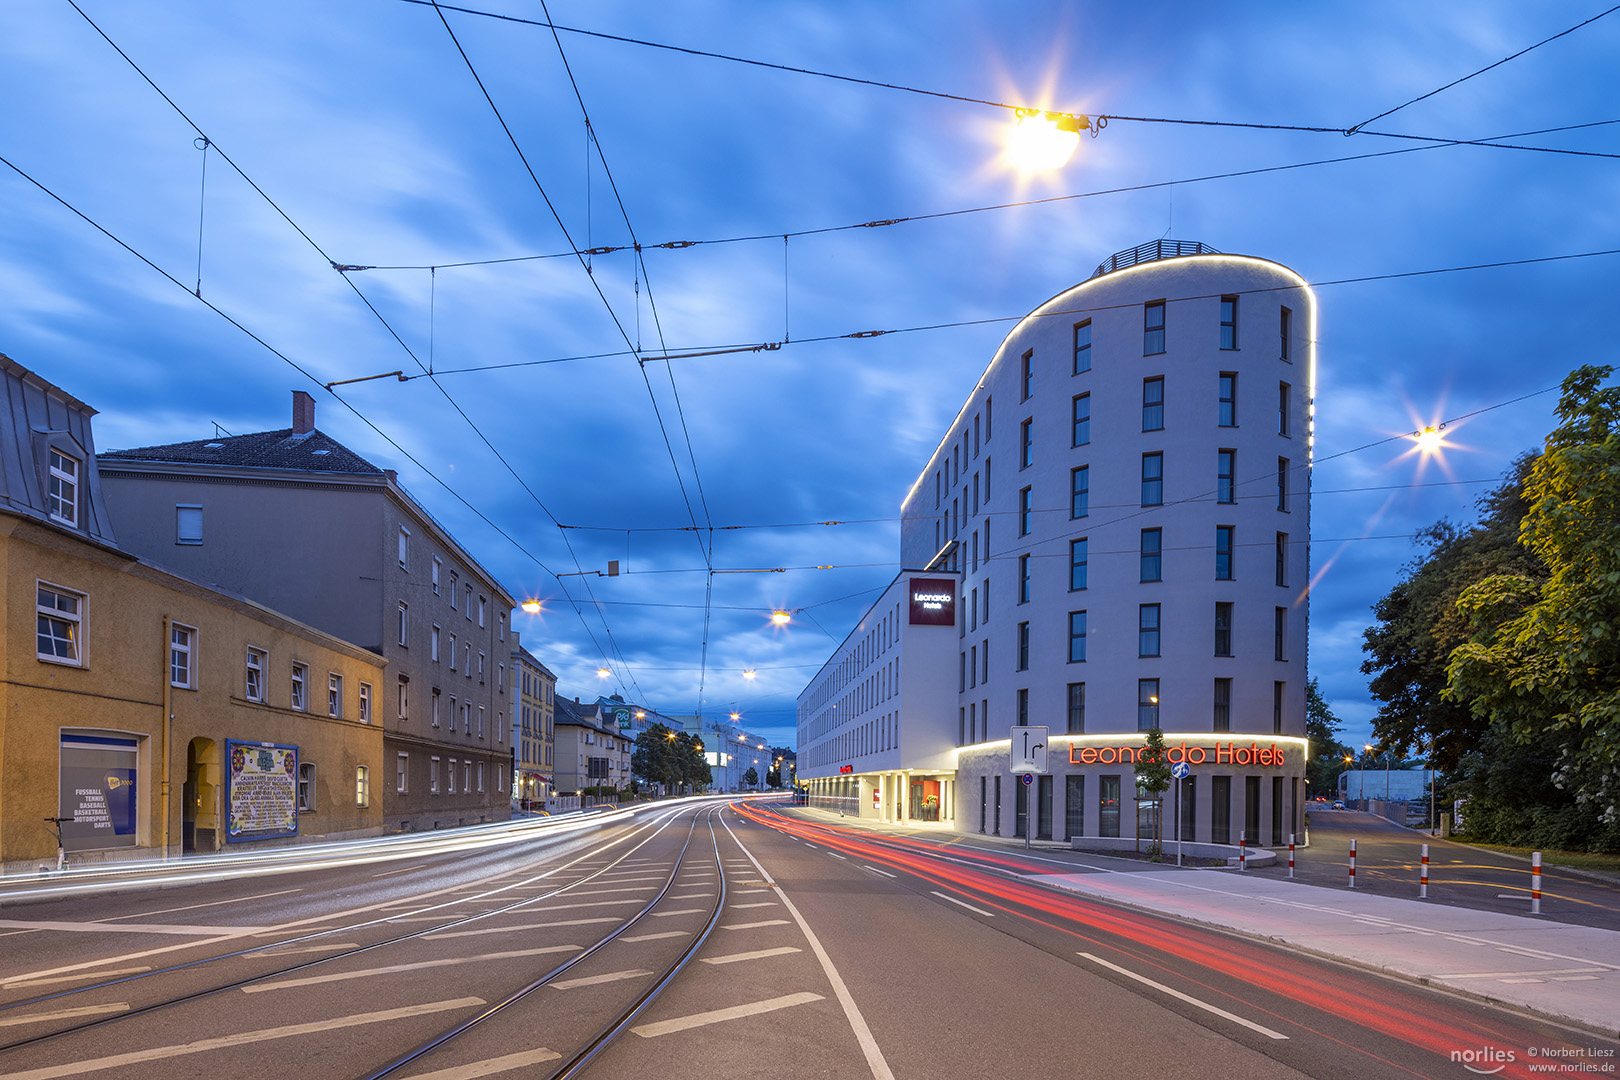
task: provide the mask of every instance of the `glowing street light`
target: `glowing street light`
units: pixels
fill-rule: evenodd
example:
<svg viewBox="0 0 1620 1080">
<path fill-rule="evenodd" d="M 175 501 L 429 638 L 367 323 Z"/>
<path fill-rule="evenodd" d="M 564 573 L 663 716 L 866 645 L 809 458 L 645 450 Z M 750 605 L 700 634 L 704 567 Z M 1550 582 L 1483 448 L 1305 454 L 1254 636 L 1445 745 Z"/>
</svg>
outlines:
<svg viewBox="0 0 1620 1080">
<path fill-rule="evenodd" d="M 540 600 L 536 598 L 527 598 L 521 602 L 520 606 L 521 610 L 528 614 L 538 614 L 542 609 L 542 604 Z"/>
<path fill-rule="evenodd" d="M 599 678 L 606 678 L 610 676 L 611 672 L 606 666 L 602 666 L 597 669 L 596 673 Z"/>
<path fill-rule="evenodd" d="M 1427 426 L 1410 436 L 1414 441 L 1419 451 L 1425 455 L 1437 454 L 1445 445 L 1444 435 L 1441 427 Z"/>
<path fill-rule="evenodd" d="M 774 625 L 781 626 L 787 625 L 791 620 L 791 613 L 784 609 L 777 609 L 772 612 L 771 618 Z"/>
<path fill-rule="evenodd" d="M 730 719 L 735 722 L 739 720 L 740 716 L 740 712 L 733 710 L 730 714 Z"/>
<path fill-rule="evenodd" d="M 757 677 L 755 669 L 745 669 L 743 673 L 744 678 L 751 681 Z"/>
<path fill-rule="evenodd" d="M 1089 117 L 1032 109 L 1018 109 L 1014 124 L 1007 137 L 1006 155 L 1020 171 L 1031 172 L 1061 168 L 1070 159 L 1078 145 L 1080 130 L 1093 129 Z"/>
</svg>

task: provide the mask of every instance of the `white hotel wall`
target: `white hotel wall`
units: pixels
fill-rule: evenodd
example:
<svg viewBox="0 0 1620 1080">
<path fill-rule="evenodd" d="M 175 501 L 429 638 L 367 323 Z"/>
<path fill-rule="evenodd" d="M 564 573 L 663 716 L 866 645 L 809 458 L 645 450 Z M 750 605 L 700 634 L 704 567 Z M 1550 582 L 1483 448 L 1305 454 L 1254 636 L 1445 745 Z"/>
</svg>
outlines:
<svg viewBox="0 0 1620 1080">
<path fill-rule="evenodd" d="M 989 680 L 961 693 L 958 707 L 989 700 L 988 730 L 958 755 L 959 829 L 978 830 L 977 775 L 1006 774 L 1006 739 L 1020 688 L 1029 689 L 1029 722 L 1065 732 L 1068 683 L 1086 682 L 1086 732 L 1137 736 L 1137 679 L 1160 679 L 1161 725 L 1167 734 L 1212 732 L 1214 679 L 1232 678 L 1231 738 L 1273 735 L 1273 682 L 1285 683 L 1281 734 L 1303 736 L 1306 679 L 1310 420 L 1314 381 L 1314 298 L 1298 276 L 1275 263 L 1239 256 L 1201 255 L 1150 262 L 1098 276 L 1044 303 L 1009 334 L 902 506 L 902 562 L 922 566 L 936 555 L 935 522 L 960 499 L 959 558 L 964 597 L 989 582 L 989 618 L 956 642 L 963 651 L 990 642 Z M 1056 738 L 1054 836 L 1063 835 L 1063 773 L 1088 774 L 1086 835 L 1095 835 L 1096 767 L 1068 766 L 1066 740 Z M 1138 571 L 1142 528 L 1163 529 L 1163 581 L 1141 584 Z M 1137 656 L 1139 604 L 1161 604 L 1162 643 L 1158 659 Z M 1164 453 L 1163 506 L 1141 507 L 1142 454 Z M 1164 376 L 1164 430 L 1142 432 L 1143 379 Z M 1165 300 L 1165 353 L 1143 356 L 1144 303 Z M 1216 462 L 1218 449 L 1236 449 L 1237 502 L 1216 503 Z M 1236 527 L 1235 580 L 1215 580 L 1216 525 Z M 1089 539 L 1088 583 L 1084 591 L 1069 591 L 1069 540 L 1083 536 Z M 1232 657 L 1213 656 L 1216 602 L 1234 603 Z M 1220 373 L 1237 372 L 1237 427 L 1217 426 Z M 1070 519 L 1070 469 L 1090 466 L 1090 513 Z M 1091 371 L 1072 374 L 1074 325 L 1092 320 Z M 1220 349 L 1221 296 L 1238 295 L 1237 350 Z M 1073 398 L 1091 394 L 1090 443 L 1071 447 Z M 1068 614 L 1087 611 L 1086 661 L 1068 660 Z M 1274 539 L 1279 531 L 1289 535 L 1286 586 L 1274 583 Z M 1030 536 L 1018 536 L 1020 491 L 1031 487 L 1036 511 Z M 1274 610 L 1288 609 L 1285 660 L 1273 659 Z M 1031 555 L 1031 601 L 1017 603 L 1019 555 Z M 1289 458 L 1287 513 L 1276 508 L 1277 458 Z M 1291 362 L 1280 359 L 1280 308 L 1292 311 Z M 1018 623 L 1030 623 L 1029 670 L 1016 670 Z M 1290 383 L 1289 435 L 1279 434 L 1278 383 Z M 1020 428 L 1032 421 L 1033 464 L 1020 469 Z M 1298 743 L 1291 742 L 1284 789 L 1304 771 Z M 1032 394 L 1021 400 L 1021 357 L 1033 350 Z M 1234 775 L 1233 838 L 1242 826 L 1242 774 Z M 1128 768 L 1121 815 L 1125 837 L 1134 824 Z M 1209 784 L 1199 784 L 1201 831 L 1207 837 Z M 1263 780 L 1261 822 L 1269 834 L 1271 783 Z M 1012 833 L 1013 792 L 1003 797 L 1002 834 Z M 970 515 L 975 473 L 990 496 Z M 943 476 L 954 455 L 965 459 L 948 488 Z M 984 555 L 975 571 L 971 559 L 974 532 Z M 989 433 L 973 453 L 976 423 Z M 935 505 L 935 471 L 941 472 L 941 497 Z"/>
</svg>

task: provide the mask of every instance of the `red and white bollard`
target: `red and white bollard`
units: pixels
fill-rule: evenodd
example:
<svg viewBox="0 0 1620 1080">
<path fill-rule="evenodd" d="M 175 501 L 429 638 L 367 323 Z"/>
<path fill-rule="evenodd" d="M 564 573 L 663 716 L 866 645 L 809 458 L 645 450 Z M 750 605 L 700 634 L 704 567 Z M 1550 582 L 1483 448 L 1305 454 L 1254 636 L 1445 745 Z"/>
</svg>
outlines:
<svg viewBox="0 0 1620 1080">
<path fill-rule="evenodd" d="M 1240 832 L 1240 847 L 1239 866 L 1240 872 L 1246 871 L 1246 832 Z"/>
<path fill-rule="evenodd" d="M 1351 839 L 1349 845 L 1348 884 L 1348 888 L 1356 888 L 1355 878 L 1356 868 L 1356 839 Z"/>
<path fill-rule="evenodd" d="M 1541 852 L 1535 850 L 1532 854 L 1531 914 L 1540 914 L 1541 892 L 1541 871 L 1542 859 Z"/>
<path fill-rule="evenodd" d="M 1295 876 L 1295 834 L 1289 834 L 1288 876 L 1292 880 Z"/>
<path fill-rule="evenodd" d="M 1429 845 L 1423 844 L 1421 852 L 1420 887 L 1420 898 L 1427 898 L 1429 862 Z"/>
</svg>

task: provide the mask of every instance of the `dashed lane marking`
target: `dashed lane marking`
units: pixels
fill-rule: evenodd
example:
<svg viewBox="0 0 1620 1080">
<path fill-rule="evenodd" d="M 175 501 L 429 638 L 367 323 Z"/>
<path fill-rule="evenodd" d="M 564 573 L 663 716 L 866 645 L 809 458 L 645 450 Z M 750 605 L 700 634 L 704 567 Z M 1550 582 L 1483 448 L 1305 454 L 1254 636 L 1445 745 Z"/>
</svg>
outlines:
<svg viewBox="0 0 1620 1080">
<path fill-rule="evenodd" d="M 751 903 L 730 905 L 730 910 L 737 910 L 755 908 L 780 906 L 773 901 L 763 901 Z"/>
<path fill-rule="evenodd" d="M 761 1001 L 687 1016 L 631 1028 L 634 1033 L 645 1038 L 649 1038 L 755 1015 L 816 1001 L 823 1000 L 822 995 L 808 992 L 803 992 Z"/>
<path fill-rule="evenodd" d="M 968 910 L 985 917 L 994 917 L 994 913 L 987 911 L 964 902 L 939 891 L 930 891 L 933 895 Z"/>
<path fill-rule="evenodd" d="M 78 1007 L 46 1013 L 33 1014 L 22 1016 L 10 1016 L 0 1017 L 0 1027 L 16 1026 L 58 1020 L 120 1012 L 128 1010 L 130 1006 L 124 1002 Z"/>
<path fill-rule="evenodd" d="M 95 979 L 109 978 L 125 975 L 142 973 L 152 970 L 148 965 L 97 971 L 82 971 L 71 974 L 37 978 L 21 978 L 0 982 L 0 990 L 34 987 Z"/>
<path fill-rule="evenodd" d="M 1080 951 L 1079 955 L 1099 965 L 1126 977 L 1155 989 L 1195 1007 L 1221 1017 L 1274 1040 L 1288 1040 L 1288 1036 L 1193 997 L 1180 991 L 1085 952 Z"/>
<path fill-rule="evenodd" d="M 733 954 L 709 958 L 703 958 L 700 962 L 712 965 L 719 965 L 765 958 L 802 952 L 798 947 L 781 947 Z"/>
<path fill-rule="evenodd" d="M 778 919 L 746 923 L 724 925 L 721 929 L 730 930 L 741 930 L 788 924 L 788 920 Z"/>
<path fill-rule="evenodd" d="M 455 957 L 409 964 L 394 965 L 244 986 L 242 993 L 256 993 L 363 978 L 379 975 L 439 967 L 456 966 L 472 963 L 555 953 L 580 951 L 581 947 L 576 945 L 561 945 L 524 950 L 518 950 L 464 957 Z"/>
<path fill-rule="evenodd" d="M 325 944 L 283 948 L 272 948 L 243 954 L 243 958 L 272 958 L 328 951 L 359 948 L 358 943 L 332 943 Z"/>
<path fill-rule="evenodd" d="M 619 942 L 637 942 L 687 936 L 691 936 L 690 931 L 667 931 L 633 936 L 619 937 Z"/>
<path fill-rule="evenodd" d="M 466 997 L 368 1013 L 355 1014 L 318 1021 L 238 1033 L 223 1036 L 34 1069 L 10 1074 L 7 1080 L 52 1080 L 136 1064 L 285 1038 L 420 1016 L 429 1014 L 485 1005 L 485 1000 L 475 997 Z"/>
<path fill-rule="evenodd" d="M 562 1056 L 558 1053 L 543 1047 L 426 1073 L 416 1074 L 406 1080 L 471 1080 L 558 1059 Z"/>
<path fill-rule="evenodd" d="M 558 981 L 549 984 L 553 989 L 564 990 L 642 977 L 650 975 L 650 971 L 638 969 L 631 969 L 622 971 Z"/>
<path fill-rule="evenodd" d="M 422 939 L 429 941 L 500 933 L 502 934 L 526 930 L 623 922 L 623 918 L 608 916 L 591 918 L 487 927 L 478 929 L 430 933 Z"/>
<path fill-rule="evenodd" d="M 673 911 L 663 912 L 654 912 L 652 917 L 668 917 L 679 916 L 697 913 L 701 913 L 704 909 L 681 909 Z"/>
</svg>

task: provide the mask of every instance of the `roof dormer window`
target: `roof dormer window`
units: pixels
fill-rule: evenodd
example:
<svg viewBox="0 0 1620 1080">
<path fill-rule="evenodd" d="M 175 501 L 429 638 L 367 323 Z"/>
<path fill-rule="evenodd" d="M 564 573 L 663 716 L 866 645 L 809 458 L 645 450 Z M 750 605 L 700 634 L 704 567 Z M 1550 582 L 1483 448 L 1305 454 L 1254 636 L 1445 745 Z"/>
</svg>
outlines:
<svg viewBox="0 0 1620 1080">
<path fill-rule="evenodd" d="M 79 523 L 78 507 L 81 461 L 51 447 L 49 451 L 49 468 L 48 511 L 51 519 L 67 526 L 77 528 Z"/>
</svg>

